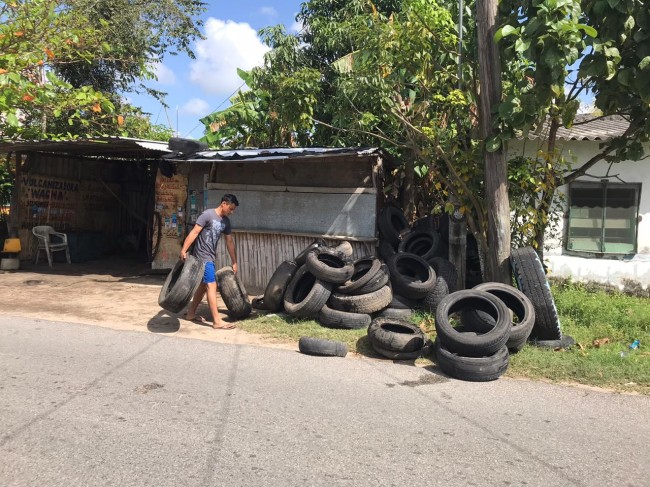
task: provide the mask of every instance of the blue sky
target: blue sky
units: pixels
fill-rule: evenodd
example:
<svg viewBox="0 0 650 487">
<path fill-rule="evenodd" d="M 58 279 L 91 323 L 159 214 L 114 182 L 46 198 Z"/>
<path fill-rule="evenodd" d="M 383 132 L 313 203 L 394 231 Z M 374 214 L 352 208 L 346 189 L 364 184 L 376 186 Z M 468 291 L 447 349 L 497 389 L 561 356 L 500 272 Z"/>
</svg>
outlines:
<svg viewBox="0 0 650 487">
<path fill-rule="evenodd" d="M 130 94 L 126 97 L 132 104 L 151 114 L 152 122 L 172 127 L 181 137 L 200 138 L 203 133 L 203 125 L 199 123 L 200 118 L 212 112 L 220 105 L 222 109 L 228 106 L 228 98 L 242 83 L 236 72 L 237 67 L 247 70 L 261 63 L 266 48 L 256 35 L 259 28 L 283 23 L 288 32 L 297 32 L 301 27 L 295 23 L 295 15 L 299 11 L 301 0 L 252 0 L 218 1 L 208 1 L 208 9 L 203 15 L 204 25 L 202 30 L 207 39 L 196 42 L 192 47 L 197 59 L 193 60 L 185 56 L 168 56 L 156 68 L 159 81 L 148 81 L 148 86 L 168 93 L 166 100 L 169 107 L 165 112 L 160 102 L 145 94 Z"/>
</svg>

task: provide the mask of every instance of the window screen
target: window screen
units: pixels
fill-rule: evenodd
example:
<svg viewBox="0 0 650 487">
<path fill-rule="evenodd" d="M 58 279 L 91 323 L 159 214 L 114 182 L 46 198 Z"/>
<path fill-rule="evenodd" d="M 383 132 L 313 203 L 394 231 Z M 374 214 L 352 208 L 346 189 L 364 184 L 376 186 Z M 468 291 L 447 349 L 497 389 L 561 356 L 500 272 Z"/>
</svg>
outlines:
<svg viewBox="0 0 650 487">
<path fill-rule="evenodd" d="M 575 183 L 570 186 L 570 199 L 569 224 L 567 246 L 567 250 L 586 251 L 604 253 L 636 253 L 636 247 L 638 207 L 641 184 L 628 184 L 610 183 L 606 181 L 599 183 Z"/>
</svg>

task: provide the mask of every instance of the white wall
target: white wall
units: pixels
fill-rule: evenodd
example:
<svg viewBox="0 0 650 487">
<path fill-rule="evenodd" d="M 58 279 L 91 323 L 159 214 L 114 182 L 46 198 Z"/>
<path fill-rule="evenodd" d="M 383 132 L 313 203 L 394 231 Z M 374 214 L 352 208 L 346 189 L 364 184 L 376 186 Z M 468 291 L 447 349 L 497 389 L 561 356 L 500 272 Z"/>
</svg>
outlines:
<svg viewBox="0 0 650 487">
<path fill-rule="evenodd" d="M 607 177 L 611 182 L 642 183 L 639 208 L 640 223 L 638 223 L 637 254 L 631 257 L 626 257 L 622 260 L 608 257 L 604 257 L 567 255 L 560 241 L 547 238 L 546 243 L 552 247 L 544 251 L 547 263 L 552 274 L 564 277 L 571 277 L 577 280 L 592 280 L 622 286 L 626 278 L 640 282 L 643 286 L 650 286 L 650 161 L 626 161 L 610 165 L 601 161 L 587 171 L 587 174 L 596 177 L 580 177 L 580 181 L 596 182 Z M 564 141 L 557 144 L 563 156 L 572 163 L 573 169 L 578 167 L 598 152 L 599 141 Z M 526 155 L 533 155 L 537 149 L 538 141 L 511 141 L 508 152 L 509 156 L 521 155 L 525 151 Z M 561 223 L 558 234 L 563 235 L 563 226 L 566 222 L 566 212 L 565 218 Z M 568 187 L 563 185 L 559 190 L 566 194 Z M 646 154 L 650 154 L 650 147 L 646 147 Z"/>
</svg>

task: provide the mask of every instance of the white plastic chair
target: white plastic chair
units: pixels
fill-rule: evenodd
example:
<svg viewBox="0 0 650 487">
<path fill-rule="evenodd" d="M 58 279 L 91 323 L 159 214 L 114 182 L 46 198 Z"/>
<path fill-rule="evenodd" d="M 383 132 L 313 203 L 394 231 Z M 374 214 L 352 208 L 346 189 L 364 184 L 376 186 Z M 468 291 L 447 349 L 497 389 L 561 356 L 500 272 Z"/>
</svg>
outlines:
<svg viewBox="0 0 650 487">
<path fill-rule="evenodd" d="M 67 263 L 71 263 L 70 255 L 68 245 L 67 234 L 55 231 L 53 227 L 49 226 L 36 226 L 31 230 L 37 239 L 38 246 L 37 247 L 35 257 L 35 264 L 38 264 L 39 255 L 41 250 L 45 250 L 49 265 L 52 268 L 52 253 L 58 251 L 66 251 Z M 51 241 L 52 235 L 61 241 Z"/>
</svg>

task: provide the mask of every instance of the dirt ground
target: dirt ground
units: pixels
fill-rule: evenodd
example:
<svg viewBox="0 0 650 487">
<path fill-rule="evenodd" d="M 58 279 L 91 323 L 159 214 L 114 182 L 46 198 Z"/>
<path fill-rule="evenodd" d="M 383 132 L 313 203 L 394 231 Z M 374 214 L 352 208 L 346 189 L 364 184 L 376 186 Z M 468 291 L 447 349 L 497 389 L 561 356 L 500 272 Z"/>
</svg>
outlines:
<svg viewBox="0 0 650 487">
<path fill-rule="evenodd" d="M 174 314 L 160 308 L 158 304 L 158 295 L 167 274 L 152 270 L 146 263 L 127 259 L 112 258 L 81 264 L 55 263 L 50 269 L 46 262 L 35 265 L 21 260 L 21 268 L 16 271 L 0 271 L 0 314 L 95 325 L 114 329 L 139 331 L 236 344 L 246 344 L 298 350 L 295 343 L 272 343 L 257 335 L 248 333 L 240 329 L 218 330 L 183 319 L 184 313 Z M 210 317 L 205 299 L 199 308 L 199 314 Z M 227 309 L 219 298 L 219 310 Z M 225 321 L 230 321 L 225 313 L 221 313 Z"/>
</svg>

